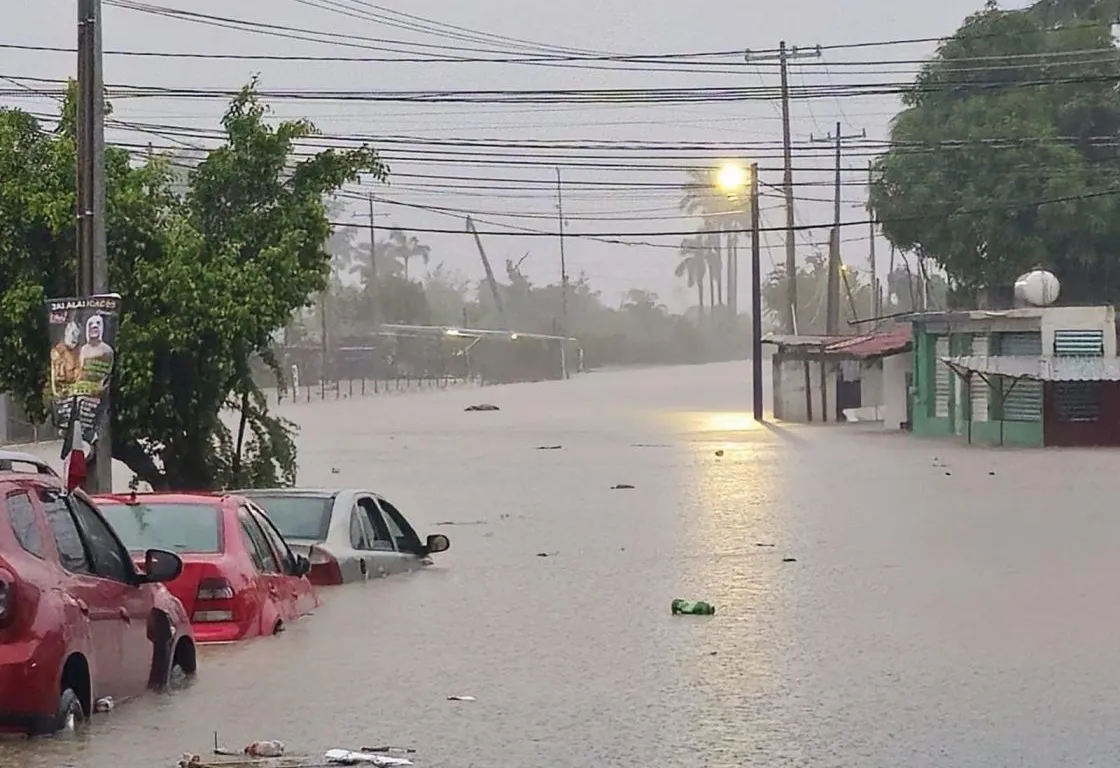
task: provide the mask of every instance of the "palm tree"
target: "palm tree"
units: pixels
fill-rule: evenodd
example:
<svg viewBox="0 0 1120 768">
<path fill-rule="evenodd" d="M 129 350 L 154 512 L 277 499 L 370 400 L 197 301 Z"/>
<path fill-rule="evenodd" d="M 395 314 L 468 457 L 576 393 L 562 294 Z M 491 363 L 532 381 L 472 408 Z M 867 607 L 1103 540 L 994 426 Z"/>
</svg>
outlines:
<svg viewBox="0 0 1120 768">
<path fill-rule="evenodd" d="M 709 256 L 709 251 L 701 238 L 697 237 L 691 237 L 682 241 L 680 248 L 682 259 L 678 264 L 675 270 L 676 277 L 687 277 L 688 286 L 697 288 L 699 312 L 699 319 L 703 320 L 704 310 L 704 281 L 707 271 Z"/>
<path fill-rule="evenodd" d="M 400 259 L 404 266 L 404 279 L 409 281 L 409 262 L 412 257 L 420 257 L 426 267 L 430 261 L 430 247 L 423 244 L 414 236 L 408 236 L 401 229 L 395 228 L 389 234 L 389 245 L 395 258 Z"/>
<path fill-rule="evenodd" d="M 682 196 L 679 206 L 683 213 L 699 216 L 702 220 L 701 231 L 711 233 L 715 236 L 714 246 L 721 293 L 723 281 L 722 268 L 726 263 L 727 271 L 727 304 L 734 304 L 730 293 L 734 286 L 733 277 L 733 257 L 737 244 L 739 232 L 750 228 L 749 204 L 743 199 L 730 197 L 719 189 L 712 169 L 687 169 L 688 179 L 682 188 Z"/>
</svg>

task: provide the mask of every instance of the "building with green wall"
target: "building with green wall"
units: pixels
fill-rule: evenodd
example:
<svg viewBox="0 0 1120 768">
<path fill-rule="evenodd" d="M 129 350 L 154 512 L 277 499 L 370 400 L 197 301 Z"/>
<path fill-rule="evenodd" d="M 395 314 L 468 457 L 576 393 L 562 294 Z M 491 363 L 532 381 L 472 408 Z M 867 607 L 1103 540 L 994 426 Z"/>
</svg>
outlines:
<svg viewBox="0 0 1120 768">
<path fill-rule="evenodd" d="M 911 430 L 919 436 L 964 438 L 970 443 L 1034 447 L 1047 444 L 1047 416 L 1061 420 L 1062 414 L 1076 410 L 1059 402 L 1056 408 L 1047 404 L 1047 397 L 1083 400 L 1092 383 L 1081 380 L 1086 374 L 1071 382 L 1052 382 L 1030 370 L 1053 370 L 1050 361 L 1073 356 L 1093 356 L 1116 363 L 1115 315 L 1111 307 L 1034 307 L 1000 311 L 959 311 L 923 313 L 909 317 L 913 332 L 913 382 L 910 390 Z"/>
</svg>

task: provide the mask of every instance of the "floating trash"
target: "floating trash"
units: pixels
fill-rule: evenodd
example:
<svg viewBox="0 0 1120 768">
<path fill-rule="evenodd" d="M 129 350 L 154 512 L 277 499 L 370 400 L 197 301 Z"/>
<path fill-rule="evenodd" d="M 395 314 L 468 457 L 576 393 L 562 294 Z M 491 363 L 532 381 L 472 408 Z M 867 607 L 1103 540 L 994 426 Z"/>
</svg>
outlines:
<svg viewBox="0 0 1120 768">
<path fill-rule="evenodd" d="M 453 696 L 455 695 L 446 697 L 448 701 L 465 702 L 472 702 L 477 701 L 476 697 L 472 696 Z"/>
</svg>

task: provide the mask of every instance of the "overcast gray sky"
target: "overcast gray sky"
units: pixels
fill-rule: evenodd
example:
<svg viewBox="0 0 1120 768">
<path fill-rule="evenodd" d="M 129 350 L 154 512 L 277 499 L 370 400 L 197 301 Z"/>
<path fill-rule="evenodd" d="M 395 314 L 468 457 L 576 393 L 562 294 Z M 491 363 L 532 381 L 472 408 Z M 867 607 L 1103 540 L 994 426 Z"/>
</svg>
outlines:
<svg viewBox="0 0 1120 768">
<path fill-rule="evenodd" d="M 567 0 L 561 3 L 505 0 L 378 0 L 377 7 L 367 0 L 149 0 L 164 7 L 353 36 L 336 40 L 369 47 L 371 37 L 436 46 L 503 47 L 402 29 L 362 17 L 381 6 L 439 22 L 549 45 L 633 55 L 776 47 L 780 39 L 805 47 L 949 35 L 982 0 L 944 0 L 934 3 L 893 0 L 790 0 L 774 3 L 715 0 L 694 4 L 671 0 Z M 449 104 L 409 105 L 360 102 L 276 102 L 278 116 L 311 118 L 326 134 L 525 141 L 758 142 L 763 184 L 781 184 L 776 146 L 781 138 L 779 103 L 765 101 L 626 106 Z M 629 72 L 487 63 L 423 63 L 191 60 L 108 55 L 105 64 L 106 83 L 232 90 L 258 72 L 265 90 L 437 90 L 777 86 L 776 66 L 740 63 L 701 73 Z M 632 233 L 620 239 L 649 243 L 625 247 L 572 236 L 566 245 L 570 272 L 586 273 L 608 302 L 616 302 L 628 286 L 650 288 L 675 309 L 685 306 L 693 296 L 673 274 L 680 237 L 654 234 L 691 228 L 676 208 L 683 173 L 663 166 L 690 164 L 683 158 L 613 150 L 593 156 L 560 150 L 559 162 L 607 162 L 627 168 L 564 167 L 567 233 Z M 476 212 L 490 257 L 497 263 L 531 253 L 522 270 L 537 283 L 559 280 L 558 246 L 553 238 L 501 237 L 484 234 L 504 224 L 555 232 L 555 172 L 547 160 L 527 161 L 525 152 L 503 152 L 503 164 L 425 161 L 423 145 L 396 144 L 383 152 L 398 175 L 387 188 L 378 189 L 378 225 L 462 231 L 462 214 L 448 215 L 397 206 L 393 202 Z M 279 39 L 106 6 L 105 50 L 335 56 L 396 56 L 353 47 Z M 827 134 L 839 119 L 846 134 L 866 131 L 870 139 L 883 139 L 898 105 L 895 97 L 827 97 L 793 102 L 794 140 Z M 934 50 L 929 43 L 826 51 L 823 59 L 791 67 L 791 85 L 908 81 L 913 64 L 890 65 L 871 75 L 851 62 L 921 59 Z M 0 43 L 73 47 L 76 34 L 74 0 L 7 0 Z M 115 101 L 116 118 L 127 121 L 214 129 L 224 105 L 218 100 L 136 99 Z M 831 219 L 829 157 L 820 155 L 798 159 L 797 182 L 819 182 L 819 186 L 798 186 L 798 224 L 826 223 Z M 75 74 L 73 54 L 0 49 L 0 74 L 63 79 Z M 482 275 L 475 248 L 465 234 L 420 234 L 432 247 L 432 258 L 474 280 Z M 864 220 L 866 152 L 846 163 L 843 216 L 850 221 Z M 868 250 L 866 229 L 845 229 L 844 261 L 862 267 Z M 782 235 L 773 233 L 764 238 L 763 271 L 784 258 Z M 781 198 L 767 195 L 762 204 L 763 225 L 782 226 Z M 167 138 L 111 129 L 109 141 L 169 143 Z M 799 236 L 799 255 L 828 238 L 824 228 Z M 57 104 L 23 97 L 9 104 L 51 113 Z M 364 206 L 355 205 L 344 220 L 364 218 Z M 742 279 L 740 307 L 746 307 L 748 286 Z"/>
</svg>

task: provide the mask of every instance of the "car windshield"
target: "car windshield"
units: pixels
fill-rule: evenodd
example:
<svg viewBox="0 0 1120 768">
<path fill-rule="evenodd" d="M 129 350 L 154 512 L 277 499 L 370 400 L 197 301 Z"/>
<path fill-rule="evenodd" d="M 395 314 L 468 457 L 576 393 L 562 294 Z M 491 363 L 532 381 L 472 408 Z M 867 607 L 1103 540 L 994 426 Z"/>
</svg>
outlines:
<svg viewBox="0 0 1120 768">
<path fill-rule="evenodd" d="M 319 496 L 252 494 L 245 495 L 263 509 L 284 538 L 321 541 L 326 539 L 330 521 L 330 514 L 333 503 L 332 499 Z"/>
<path fill-rule="evenodd" d="M 103 502 L 98 504 L 104 516 L 130 551 L 141 551 L 149 549 L 162 549 L 180 553 L 213 554 L 221 551 L 221 532 L 219 508 L 216 504 L 194 503 L 140 503 L 132 504 Z"/>
</svg>

